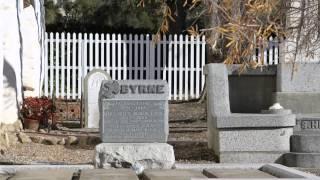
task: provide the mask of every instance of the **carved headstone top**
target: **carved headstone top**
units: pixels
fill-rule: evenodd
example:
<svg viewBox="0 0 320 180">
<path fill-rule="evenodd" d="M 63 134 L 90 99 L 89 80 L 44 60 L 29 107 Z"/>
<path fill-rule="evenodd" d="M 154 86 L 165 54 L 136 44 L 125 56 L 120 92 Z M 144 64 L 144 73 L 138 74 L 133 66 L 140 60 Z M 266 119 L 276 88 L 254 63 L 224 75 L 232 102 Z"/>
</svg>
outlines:
<svg viewBox="0 0 320 180">
<path fill-rule="evenodd" d="M 168 94 L 169 94 L 167 85 L 166 81 L 158 80 L 130 80 L 114 81 L 110 80 L 112 81 L 103 81 L 101 85 L 100 94 L 100 98 L 98 99 L 110 99 L 114 98 L 119 99 L 140 99 L 138 100 L 145 99 L 154 100 L 158 99 L 161 100 L 168 99 Z"/>
<path fill-rule="evenodd" d="M 100 100 L 100 117 L 101 121 L 100 128 L 101 138 L 103 142 L 110 143 L 131 143 L 166 142 L 168 134 L 168 99 L 169 95 L 167 83 L 165 81 L 145 80 L 142 81 L 132 80 L 126 81 L 103 81 L 101 85 L 99 100 Z"/>
<path fill-rule="evenodd" d="M 120 91 L 120 87 L 118 82 L 116 81 L 106 81 L 108 82 L 104 82 L 101 87 L 101 91 L 100 91 L 101 93 L 100 98 L 104 99 L 105 98 L 109 99 L 110 98 L 114 98 L 116 94 L 118 94 Z"/>
<path fill-rule="evenodd" d="M 85 123 L 86 127 L 91 128 L 99 128 L 99 106 L 98 108 L 99 93 L 100 87 L 103 80 L 111 80 L 111 79 L 110 75 L 106 72 L 102 70 L 96 69 L 95 69 L 86 75 L 86 76 L 84 80 L 84 105 L 83 105 L 85 113 Z"/>
</svg>

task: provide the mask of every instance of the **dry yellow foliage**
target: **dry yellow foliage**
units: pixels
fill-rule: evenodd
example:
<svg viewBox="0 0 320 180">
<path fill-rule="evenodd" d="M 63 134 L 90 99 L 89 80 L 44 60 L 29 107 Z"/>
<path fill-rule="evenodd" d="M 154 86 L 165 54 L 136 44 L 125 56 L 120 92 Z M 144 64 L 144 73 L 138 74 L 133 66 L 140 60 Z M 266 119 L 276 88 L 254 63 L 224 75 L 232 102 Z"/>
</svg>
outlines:
<svg viewBox="0 0 320 180">
<path fill-rule="evenodd" d="M 192 9 L 200 3 L 205 3 L 206 10 L 202 15 L 208 16 L 209 13 L 218 12 L 217 15 L 222 19 L 220 24 L 215 27 L 208 27 L 199 30 L 197 26 L 193 26 L 187 29 L 187 32 L 191 35 L 195 36 L 210 32 L 218 34 L 214 40 L 211 35 L 207 40 L 207 43 L 211 43 L 210 47 L 216 47 L 219 40 L 224 42 L 224 63 L 229 64 L 242 64 L 243 69 L 250 67 L 260 67 L 264 65 L 264 60 L 262 55 L 257 62 L 252 61 L 252 59 L 257 47 L 262 53 L 266 47 L 267 49 L 267 42 L 270 36 L 284 37 L 285 34 L 281 23 L 281 17 L 279 17 L 279 3 L 282 1 L 276 0 L 222 0 L 218 1 L 210 0 L 184 0 L 183 6 L 188 5 Z M 163 20 L 159 29 L 156 35 L 156 39 L 160 39 L 161 35 L 167 33 L 169 29 L 169 21 L 174 22 L 174 20 L 170 7 L 167 6 L 166 1 L 161 0 L 163 11 Z M 139 5 L 144 6 L 144 0 L 140 0 Z"/>
</svg>

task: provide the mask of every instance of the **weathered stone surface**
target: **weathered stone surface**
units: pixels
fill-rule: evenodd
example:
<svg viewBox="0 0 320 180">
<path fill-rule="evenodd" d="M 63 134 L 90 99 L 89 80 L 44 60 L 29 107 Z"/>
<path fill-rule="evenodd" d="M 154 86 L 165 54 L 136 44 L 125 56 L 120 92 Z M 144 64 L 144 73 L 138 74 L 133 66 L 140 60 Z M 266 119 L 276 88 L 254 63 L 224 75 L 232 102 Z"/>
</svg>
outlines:
<svg viewBox="0 0 320 180">
<path fill-rule="evenodd" d="M 93 169 L 91 170 L 83 170 L 81 171 L 80 180 L 106 180 L 104 179 L 111 180 L 138 180 L 138 178 L 134 172 L 135 171 L 133 171 L 129 169 Z"/>
<path fill-rule="evenodd" d="M 209 148 L 212 148 L 217 156 L 219 156 L 220 162 L 240 163 L 241 162 L 253 162 L 257 163 L 266 162 L 278 162 L 278 161 L 283 153 L 289 152 L 290 148 L 289 140 L 295 125 L 295 115 L 291 114 L 248 114 L 230 113 L 228 75 L 226 65 L 222 64 L 208 64 L 205 68 L 207 87 L 207 109 L 208 137 L 208 142 Z"/>
<path fill-rule="evenodd" d="M 66 141 L 66 145 L 73 145 L 77 144 L 79 140 L 78 139 L 76 136 L 68 136 Z"/>
<path fill-rule="evenodd" d="M 96 69 L 94 69 L 87 74 L 84 80 L 84 103 L 85 119 L 85 123 L 86 127 L 91 128 L 99 128 L 99 108 L 98 104 L 99 100 L 99 92 L 101 84 L 103 80 L 111 80 L 111 79 L 110 75 L 106 72 L 102 70 Z"/>
<path fill-rule="evenodd" d="M 261 128 L 274 127 L 286 127 L 290 126 L 291 127 L 295 126 L 296 122 L 296 116 L 293 114 L 247 114 L 237 113 L 233 113 L 229 116 L 224 116 L 216 117 L 215 120 L 217 125 L 215 126 L 218 128 L 253 128 L 257 127 Z"/>
<path fill-rule="evenodd" d="M 30 137 L 32 141 L 32 142 L 36 143 L 40 143 L 40 144 L 44 141 L 44 137 L 38 136 L 32 136 Z"/>
<path fill-rule="evenodd" d="M 57 144 L 61 145 L 65 145 L 66 144 L 65 139 L 66 138 L 63 138 L 57 142 L 59 143 Z"/>
<path fill-rule="evenodd" d="M 320 68 L 320 64 L 318 63 L 295 63 L 295 65 L 296 69 L 293 70 L 293 66 L 294 67 L 292 63 L 280 63 L 282 64 L 278 64 L 277 83 L 277 91 L 280 92 L 320 92 L 320 82 L 319 84 L 320 75 L 318 72 Z M 294 70 L 294 74 L 292 77 L 292 70 L 293 72 Z"/>
<path fill-rule="evenodd" d="M 230 110 L 229 89 L 228 76 L 228 72 L 226 67 L 225 64 L 219 64 L 221 63 L 217 64 L 209 64 L 205 66 L 204 71 L 206 75 L 207 91 L 208 95 L 207 100 L 208 115 L 217 117 L 219 116 L 223 116 L 230 115 L 231 111 Z"/>
<path fill-rule="evenodd" d="M 314 153 L 320 153 L 320 133 L 299 133 L 301 134 L 296 134 L 291 137 L 291 152 L 295 152 Z"/>
<path fill-rule="evenodd" d="M 40 129 L 39 132 L 42 133 L 46 133 L 48 132 L 44 129 Z"/>
<path fill-rule="evenodd" d="M 282 163 L 283 161 L 283 154 L 288 153 L 288 151 L 281 151 L 283 152 L 276 151 L 278 152 L 272 151 L 246 151 L 248 152 L 242 151 L 234 151 L 232 152 L 228 151 L 226 152 L 222 151 L 219 157 L 220 163 Z"/>
<path fill-rule="evenodd" d="M 130 167 L 135 164 L 139 164 L 145 169 L 152 169 L 156 168 L 165 169 L 171 169 L 175 162 L 175 158 L 173 148 L 171 145 L 163 143 L 103 143 L 96 146 L 95 151 L 95 157 L 94 162 L 96 167 L 101 168 L 109 168 L 114 167 L 119 168 L 123 167 L 126 168 Z"/>
<path fill-rule="evenodd" d="M 294 132 L 297 133 L 312 133 L 310 134 L 319 133 L 320 135 L 320 114 L 299 114 L 301 115 L 297 115 L 296 124 L 296 125 L 294 128 Z"/>
<path fill-rule="evenodd" d="M 23 143 L 31 143 L 32 141 L 29 136 L 22 132 L 19 132 L 17 136 L 18 136 L 20 142 Z"/>
<path fill-rule="evenodd" d="M 144 180 L 190 180 L 190 178 L 206 178 L 200 171 L 190 170 L 146 170 L 143 175 Z"/>
<path fill-rule="evenodd" d="M 276 177 L 262 171 L 254 169 L 205 169 L 204 172 L 205 175 L 210 178 L 244 178 L 242 179 L 249 178 L 259 178 L 263 179 L 268 178 L 276 178 Z"/>
<path fill-rule="evenodd" d="M 54 145 L 58 144 L 59 140 L 58 138 L 54 137 L 45 137 L 42 142 L 42 144 L 50 145 Z"/>
<path fill-rule="evenodd" d="M 288 109 L 271 109 L 267 110 L 262 110 L 261 113 L 264 114 L 278 114 L 282 115 L 280 114 L 284 115 L 288 114 L 292 114 L 292 110 Z"/>
<path fill-rule="evenodd" d="M 58 170 L 40 170 L 42 171 L 36 170 L 31 170 L 19 171 L 11 178 L 9 179 L 16 180 L 45 180 L 43 179 L 50 180 L 58 180 L 56 179 L 63 180 L 71 180 L 74 172 L 73 170 L 64 170 L 60 169 Z"/>
<path fill-rule="evenodd" d="M 278 128 L 274 129 L 249 129 L 235 130 L 237 129 L 231 130 L 219 130 L 219 144 L 221 152 L 244 152 L 253 151 L 251 152 L 259 151 L 263 151 L 290 152 L 290 143 L 289 139 L 293 132 L 292 128 Z"/>
<path fill-rule="evenodd" d="M 259 170 L 260 170 L 267 173 L 277 177 L 280 178 L 289 178 L 287 179 L 293 178 L 310 179 L 315 180 L 320 178 L 316 176 L 315 175 L 297 170 L 293 168 L 290 168 L 280 164 L 266 164 L 259 168 Z"/>
<path fill-rule="evenodd" d="M 293 167 L 312 168 L 320 168 L 320 153 L 308 153 L 296 152 L 292 152 L 284 155 L 284 165 L 286 166 Z"/>
<path fill-rule="evenodd" d="M 137 81 L 135 80 L 128 81 L 103 81 L 100 92 L 100 109 L 101 107 L 100 115 L 101 119 L 100 132 L 102 141 L 108 143 L 127 143 L 166 142 L 168 135 L 168 87 L 166 81 L 150 80 Z"/>
<path fill-rule="evenodd" d="M 320 101 L 316 101 L 315 99 L 320 99 L 320 92 L 276 92 L 274 95 L 274 101 L 281 103 L 282 106 L 287 109 L 291 109 L 295 114 L 300 113 L 307 114 L 316 113 L 320 113 Z"/>
</svg>

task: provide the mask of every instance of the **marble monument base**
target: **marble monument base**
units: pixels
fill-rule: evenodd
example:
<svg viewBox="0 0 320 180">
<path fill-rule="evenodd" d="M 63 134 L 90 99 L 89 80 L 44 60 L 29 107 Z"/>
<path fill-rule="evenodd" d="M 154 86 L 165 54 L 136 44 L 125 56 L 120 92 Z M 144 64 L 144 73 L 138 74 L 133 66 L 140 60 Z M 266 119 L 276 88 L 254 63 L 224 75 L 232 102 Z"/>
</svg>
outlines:
<svg viewBox="0 0 320 180">
<path fill-rule="evenodd" d="M 172 146 L 166 143 L 102 143 L 96 146 L 95 151 L 94 163 L 96 168 L 102 168 L 106 169 L 111 168 L 124 168 L 143 169 L 160 169 L 170 169 L 174 166 L 175 160 L 174 151 Z"/>
</svg>

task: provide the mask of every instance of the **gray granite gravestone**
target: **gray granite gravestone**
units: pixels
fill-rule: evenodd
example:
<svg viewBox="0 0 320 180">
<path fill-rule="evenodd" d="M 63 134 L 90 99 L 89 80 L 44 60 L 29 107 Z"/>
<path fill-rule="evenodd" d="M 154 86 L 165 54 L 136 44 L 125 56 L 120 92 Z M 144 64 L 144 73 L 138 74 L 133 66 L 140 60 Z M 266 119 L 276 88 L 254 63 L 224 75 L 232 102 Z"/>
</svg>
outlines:
<svg viewBox="0 0 320 180">
<path fill-rule="evenodd" d="M 225 64 L 212 63 L 205 66 L 204 71 L 206 76 L 207 90 L 207 112 L 208 134 L 208 142 L 209 148 L 213 149 L 215 154 L 219 157 L 220 162 L 227 163 L 244 163 L 279 162 L 283 154 L 289 152 L 290 148 L 289 140 L 295 124 L 295 115 L 290 111 L 279 113 L 268 112 L 265 114 L 261 114 L 232 113 L 230 109 L 228 69 Z"/>
<path fill-rule="evenodd" d="M 85 126 L 88 128 L 99 128 L 99 114 L 98 97 L 101 84 L 102 80 L 111 80 L 111 78 L 109 74 L 102 70 L 96 69 L 95 69 L 86 75 L 86 76 L 84 80 L 84 101 L 85 121 Z"/>
<path fill-rule="evenodd" d="M 145 169 L 171 169 L 175 162 L 173 147 L 167 143 L 168 133 L 168 99 L 169 95 L 168 86 L 165 81 L 157 80 L 134 80 L 112 81 L 102 81 L 99 97 L 100 119 L 100 132 L 102 143 L 96 146 L 94 163 L 97 168 L 122 167 L 126 168 L 130 167 L 135 170 L 138 175 Z"/>
<path fill-rule="evenodd" d="M 100 131 L 103 142 L 112 143 L 117 143 L 122 142 L 127 143 L 166 142 L 168 134 L 168 89 L 166 81 L 152 81 L 154 80 L 136 81 L 103 81 L 101 86 L 100 95 L 101 107 L 100 116 L 101 119 L 100 124 Z"/>
</svg>

